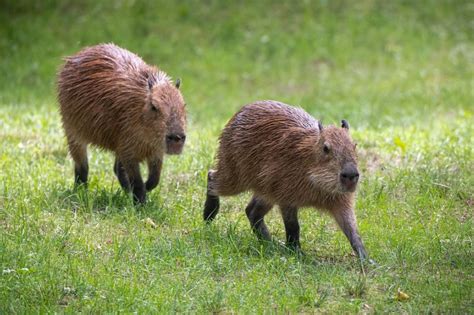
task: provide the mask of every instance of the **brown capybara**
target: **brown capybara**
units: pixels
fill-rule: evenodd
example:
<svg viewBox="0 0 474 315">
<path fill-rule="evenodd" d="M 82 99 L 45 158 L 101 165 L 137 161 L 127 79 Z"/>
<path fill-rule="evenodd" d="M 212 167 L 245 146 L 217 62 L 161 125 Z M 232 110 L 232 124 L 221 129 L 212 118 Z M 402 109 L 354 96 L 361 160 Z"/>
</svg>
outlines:
<svg viewBox="0 0 474 315">
<path fill-rule="evenodd" d="M 116 156 L 114 170 L 122 187 L 128 191 L 132 189 L 135 201 L 142 203 L 146 201 L 146 192 L 158 186 L 164 153 L 171 154 L 181 153 L 185 140 L 186 117 L 184 100 L 179 90 L 180 80 L 174 84 L 166 73 L 153 66 L 148 65 L 138 56 L 113 44 L 102 44 L 85 48 L 76 54 L 65 59 L 65 63 L 58 76 L 58 96 L 61 114 L 70 153 L 75 163 L 75 180 L 76 184 L 87 183 L 88 170 L 87 145 L 91 144 L 114 152 Z M 149 172 L 148 180 L 144 184 L 140 173 L 139 162 L 147 161 Z"/>
<path fill-rule="evenodd" d="M 253 197 L 246 208 L 246 213 L 252 228 L 260 238 L 270 240 L 270 235 L 263 218 L 276 203 L 280 207 L 286 232 L 287 246 L 299 249 L 300 230 L 298 220 L 298 208 L 303 207 L 313 207 L 328 211 L 335 219 L 349 240 L 353 249 L 361 259 L 366 259 L 367 255 L 357 229 L 354 209 L 356 188 L 359 177 L 357 166 L 356 146 L 351 140 L 348 123 L 342 119 L 342 127 L 328 126 L 323 128 L 322 124 L 304 111 L 276 101 L 261 101 L 245 106 L 228 122 L 220 137 L 220 144 L 217 155 L 217 169 L 209 171 L 208 178 L 207 196 L 204 212 L 204 219 L 211 222 L 219 211 L 219 196 L 235 195 L 248 190 L 253 191 Z"/>
</svg>

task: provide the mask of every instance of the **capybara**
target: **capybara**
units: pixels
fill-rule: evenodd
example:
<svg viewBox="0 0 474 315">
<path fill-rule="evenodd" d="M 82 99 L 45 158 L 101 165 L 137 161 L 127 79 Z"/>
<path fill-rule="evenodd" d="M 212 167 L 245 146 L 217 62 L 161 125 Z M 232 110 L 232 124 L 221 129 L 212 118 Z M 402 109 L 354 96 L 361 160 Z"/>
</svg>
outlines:
<svg viewBox="0 0 474 315">
<path fill-rule="evenodd" d="M 359 177 L 357 165 L 356 146 L 352 141 L 349 132 L 349 124 L 343 119 L 341 127 L 331 126 L 323 127 L 320 122 L 301 109 L 275 101 L 260 101 L 245 106 L 228 122 L 220 137 L 216 170 L 210 170 L 208 176 L 207 197 L 203 214 L 206 222 L 214 219 L 219 209 L 219 196 L 235 195 L 245 191 L 253 191 L 253 196 L 245 211 L 255 233 L 261 238 L 269 240 L 270 234 L 264 221 L 264 217 L 276 203 L 280 208 L 286 232 L 287 245 L 296 249 L 300 248 L 300 229 L 298 221 L 298 208 L 303 207 L 313 207 L 328 211 L 335 219 L 349 240 L 353 249 L 362 260 L 368 257 L 358 232 L 354 210 L 355 200 L 355 192 Z"/>
<path fill-rule="evenodd" d="M 184 100 L 179 90 L 180 79 L 174 84 L 166 73 L 153 66 L 148 65 L 138 56 L 113 44 L 101 44 L 85 48 L 75 55 L 65 58 L 65 63 L 58 76 L 58 97 L 63 124 L 68 143 L 70 153 L 75 163 L 75 184 L 87 183 L 88 170 L 87 145 L 92 144 L 115 153 L 114 171 L 122 187 L 127 191 L 132 190 L 135 202 L 143 203 L 146 199 L 146 192 L 158 186 L 164 153 L 171 154 L 180 154 L 185 141 L 186 117 Z M 147 160 L 149 172 L 147 182 L 143 183 L 138 163 Z"/>
</svg>

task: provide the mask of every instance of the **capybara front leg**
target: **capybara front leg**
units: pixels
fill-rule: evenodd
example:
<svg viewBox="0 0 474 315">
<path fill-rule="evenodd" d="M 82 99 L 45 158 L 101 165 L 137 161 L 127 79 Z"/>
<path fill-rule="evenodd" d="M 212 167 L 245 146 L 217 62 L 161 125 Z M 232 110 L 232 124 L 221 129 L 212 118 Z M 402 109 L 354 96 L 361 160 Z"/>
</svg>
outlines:
<svg viewBox="0 0 474 315">
<path fill-rule="evenodd" d="M 74 141 L 68 139 L 69 150 L 72 158 L 73 158 L 75 165 L 75 185 L 83 184 L 87 184 L 88 174 L 88 167 L 87 148 L 87 144 L 78 143 Z"/>
<path fill-rule="evenodd" d="M 148 192 L 152 190 L 159 184 L 161 171 L 162 167 L 162 160 L 157 158 L 158 159 L 152 159 L 148 160 L 148 169 L 149 171 L 148 178 L 145 185 Z"/>
<path fill-rule="evenodd" d="M 114 167 L 114 171 L 121 186 L 128 193 L 131 189 L 130 181 L 123 165 L 124 164 L 120 162 L 118 158 L 115 159 Z"/>
<path fill-rule="evenodd" d="M 368 257 L 367 253 L 358 232 L 355 214 L 353 209 L 350 208 L 346 209 L 342 208 L 331 212 L 340 227 L 348 239 L 353 249 L 360 259 L 363 260 L 367 259 Z"/>
<path fill-rule="evenodd" d="M 131 186 L 133 194 L 134 202 L 137 203 L 145 203 L 146 199 L 146 194 L 145 185 L 143 181 L 141 176 L 138 162 L 123 162 L 124 167 L 130 181 Z"/>
<path fill-rule="evenodd" d="M 211 170 L 208 173 L 207 192 L 205 204 L 204 206 L 203 217 L 205 221 L 209 222 L 213 220 L 217 214 L 219 210 L 220 204 L 219 198 L 215 191 L 213 190 L 214 184 L 214 175 L 215 171 Z"/>
<path fill-rule="evenodd" d="M 267 227 L 264 221 L 264 217 L 271 209 L 273 205 L 268 203 L 261 199 L 256 196 L 254 196 L 249 203 L 246 208 L 246 213 L 251 225 L 252 229 L 257 236 L 261 239 L 267 240 L 271 240 L 271 236 Z"/>
<path fill-rule="evenodd" d="M 300 249 L 300 228 L 298 220 L 298 209 L 294 207 L 286 206 L 281 207 L 281 213 L 283 218 L 286 234 L 286 242 L 287 246 L 296 249 Z"/>
</svg>

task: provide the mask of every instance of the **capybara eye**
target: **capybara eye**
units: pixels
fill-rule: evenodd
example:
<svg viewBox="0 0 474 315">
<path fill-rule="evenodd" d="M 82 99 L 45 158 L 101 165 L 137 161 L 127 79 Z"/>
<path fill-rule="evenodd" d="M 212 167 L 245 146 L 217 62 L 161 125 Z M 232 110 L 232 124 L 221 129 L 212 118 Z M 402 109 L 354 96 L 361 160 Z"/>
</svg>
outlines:
<svg viewBox="0 0 474 315">
<path fill-rule="evenodd" d="M 330 149 L 328 145 L 326 144 L 324 144 L 323 150 L 327 155 L 330 151 Z"/>
<path fill-rule="evenodd" d="M 157 112 L 158 111 L 156 107 L 153 105 L 151 107 L 152 111 Z"/>
</svg>

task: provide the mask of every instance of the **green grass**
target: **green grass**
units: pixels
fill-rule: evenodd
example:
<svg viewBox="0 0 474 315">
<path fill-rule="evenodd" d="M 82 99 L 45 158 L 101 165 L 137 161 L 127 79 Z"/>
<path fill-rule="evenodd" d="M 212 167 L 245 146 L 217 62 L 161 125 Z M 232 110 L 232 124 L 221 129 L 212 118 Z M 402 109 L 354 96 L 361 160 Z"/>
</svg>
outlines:
<svg viewBox="0 0 474 315">
<path fill-rule="evenodd" d="M 474 308 L 473 224 L 474 184 L 473 140 L 474 70 L 473 5 L 468 1 L 297 1 L 278 4 L 272 1 L 186 1 L 49 1 L 3 1 L 0 17 L 0 313 L 86 313 L 223 312 L 252 313 L 314 312 L 472 313 Z M 327 124 L 348 119 L 358 144 L 362 178 L 357 203 L 359 227 L 369 253 L 380 265 L 361 268 L 346 239 L 330 218 L 312 209 L 302 210 L 302 246 L 306 255 L 301 257 L 274 243 L 259 243 L 251 232 L 244 211 L 249 194 L 223 199 L 222 212 L 210 227 L 201 221 L 207 170 L 212 166 L 218 135 L 226 120 L 242 105 L 260 99 L 275 99 L 301 106 Z M 55 74 L 64 56 L 98 42 L 114 42 L 141 55 L 149 63 L 157 64 L 174 77 L 181 77 L 189 112 L 189 138 L 184 155 L 166 158 L 160 186 L 151 193 L 147 206 L 135 208 L 112 174 L 112 154 L 95 149 L 90 152 L 90 184 L 88 190 L 73 190 L 73 175 L 55 99 Z M 276 239 L 284 240 L 284 229 L 277 210 L 269 214 L 269 226 Z M 411 297 L 402 303 L 394 298 L 399 288 Z M 155 230 L 144 222 L 149 217 L 158 225 Z"/>
</svg>

